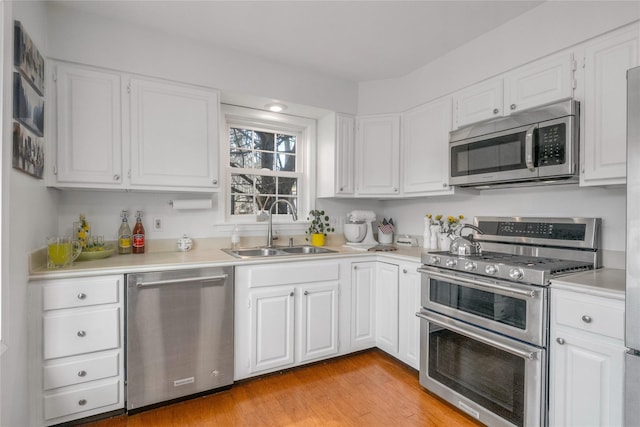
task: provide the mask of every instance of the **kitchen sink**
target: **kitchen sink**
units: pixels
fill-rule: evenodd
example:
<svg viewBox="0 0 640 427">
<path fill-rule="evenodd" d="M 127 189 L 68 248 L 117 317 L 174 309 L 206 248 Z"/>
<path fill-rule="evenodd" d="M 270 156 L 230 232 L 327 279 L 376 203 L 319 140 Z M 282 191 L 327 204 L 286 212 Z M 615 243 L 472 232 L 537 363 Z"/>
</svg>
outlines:
<svg viewBox="0 0 640 427">
<path fill-rule="evenodd" d="M 223 249 L 221 250 L 233 256 L 240 258 L 272 257 L 275 256 L 302 255 L 332 253 L 337 252 L 323 247 L 319 247 L 303 245 L 303 246 L 282 247 L 268 248 L 253 248 L 231 249 Z"/>
</svg>

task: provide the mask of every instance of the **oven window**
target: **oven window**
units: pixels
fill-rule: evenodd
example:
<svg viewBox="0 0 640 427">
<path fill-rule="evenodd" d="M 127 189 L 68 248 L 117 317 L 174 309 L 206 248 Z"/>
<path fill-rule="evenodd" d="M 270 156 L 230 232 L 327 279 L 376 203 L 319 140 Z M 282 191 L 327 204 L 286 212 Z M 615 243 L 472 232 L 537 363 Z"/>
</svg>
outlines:
<svg viewBox="0 0 640 427">
<path fill-rule="evenodd" d="M 456 146 L 451 148 L 451 172 L 454 177 L 520 169 L 526 168 L 525 157 L 525 142 L 526 132 L 519 132 L 519 133 L 498 137 L 489 140 L 473 142 Z"/>
<path fill-rule="evenodd" d="M 514 327 L 522 330 L 526 330 L 526 301 L 518 298 L 501 295 L 490 292 L 462 286 L 430 278 L 430 301 L 472 314 L 494 321 Z"/>
<path fill-rule="evenodd" d="M 518 426 L 522 426 L 524 418 L 525 362 L 522 358 L 435 325 L 429 324 L 428 376 Z"/>
</svg>

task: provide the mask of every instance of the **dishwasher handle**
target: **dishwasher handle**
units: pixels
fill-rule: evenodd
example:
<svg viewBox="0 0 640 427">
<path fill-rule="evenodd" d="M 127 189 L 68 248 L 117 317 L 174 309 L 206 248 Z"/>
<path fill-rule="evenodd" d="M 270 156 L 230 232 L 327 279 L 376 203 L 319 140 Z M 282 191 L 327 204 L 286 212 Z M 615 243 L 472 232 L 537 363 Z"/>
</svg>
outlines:
<svg viewBox="0 0 640 427">
<path fill-rule="evenodd" d="M 219 282 L 224 281 L 228 278 L 228 274 L 222 274 L 222 275 L 202 277 L 194 277 L 175 279 L 171 279 L 152 281 L 145 282 L 139 281 L 136 284 L 137 287 L 144 287 L 159 286 L 175 284 L 179 284 L 193 282 L 200 282 L 204 284 L 211 282 L 211 284 Z"/>
</svg>

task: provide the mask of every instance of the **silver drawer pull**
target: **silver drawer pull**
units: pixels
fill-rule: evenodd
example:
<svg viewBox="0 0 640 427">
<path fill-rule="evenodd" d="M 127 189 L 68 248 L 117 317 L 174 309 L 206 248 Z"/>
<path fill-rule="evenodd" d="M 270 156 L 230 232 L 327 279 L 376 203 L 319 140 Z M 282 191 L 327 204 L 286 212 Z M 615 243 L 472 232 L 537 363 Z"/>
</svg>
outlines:
<svg viewBox="0 0 640 427">
<path fill-rule="evenodd" d="M 86 294 L 81 292 L 81 293 L 78 294 L 77 297 L 79 300 L 83 300 L 86 299 L 87 295 Z"/>
<path fill-rule="evenodd" d="M 587 315 L 583 315 L 581 318 L 583 322 L 587 323 L 591 323 L 592 319 L 591 317 Z"/>
<path fill-rule="evenodd" d="M 80 337 L 84 337 L 86 336 L 86 332 L 82 330 L 81 330 L 77 332 L 77 336 Z"/>
<path fill-rule="evenodd" d="M 78 401 L 78 405 L 83 406 L 87 404 L 87 400 L 86 399 L 82 399 Z"/>
<path fill-rule="evenodd" d="M 77 375 L 80 377 L 85 377 L 87 375 L 86 371 L 82 370 L 80 371 L 79 371 Z"/>
</svg>

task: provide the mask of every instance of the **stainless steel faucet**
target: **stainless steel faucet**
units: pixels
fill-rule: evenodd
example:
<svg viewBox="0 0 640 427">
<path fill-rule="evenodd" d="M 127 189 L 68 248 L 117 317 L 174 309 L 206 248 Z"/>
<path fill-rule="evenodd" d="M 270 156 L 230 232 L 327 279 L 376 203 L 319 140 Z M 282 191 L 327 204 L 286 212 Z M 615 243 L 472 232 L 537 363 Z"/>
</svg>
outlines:
<svg viewBox="0 0 640 427">
<path fill-rule="evenodd" d="M 279 199 L 274 202 L 271 206 L 269 210 L 268 228 L 267 237 L 267 248 L 273 248 L 273 240 L 272 221 L 273 209 L 277 204 L 281 202 L 286 204 L 290 207 L 292 216 L 294 221 L 297 221 L 297 214 L 295 209 L 293 205 L 288 201 L 284 199 Z"/>
</svg>

